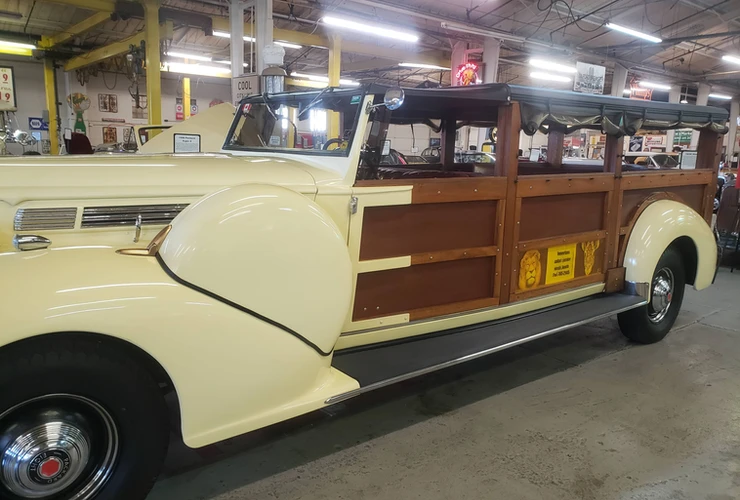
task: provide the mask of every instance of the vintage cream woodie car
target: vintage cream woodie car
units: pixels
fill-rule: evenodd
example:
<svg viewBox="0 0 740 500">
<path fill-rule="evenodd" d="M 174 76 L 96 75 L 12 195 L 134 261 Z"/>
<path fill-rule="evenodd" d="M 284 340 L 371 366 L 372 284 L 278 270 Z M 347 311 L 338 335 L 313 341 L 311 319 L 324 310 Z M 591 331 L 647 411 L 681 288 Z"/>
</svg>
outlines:
<svg viewBox="0 0 740 500">
<path fill-rule="evenodd" d="M 679 311 L 685 283 L 702 290 L 713 282 L 717 246 L 710 228 L 719 146 L 728 115 L 724 109 L 648 102 L 495 84 L 463 88 L 398 90 L 374 86 L 250 97 L 240 104 L 221 154 L 9 158 L 0 160 L 0 272 L 6 284 L 0 304 L 0 499 L 144 499 L 165 456 L 171 423 L 188 446 L 199 447 L 336 403 L 372 389 L 458 363 L 616 313 L 623 332 L 636 342 L 657 342 L 669 331 Z M 650 171 L 621 165 L 622 140 L 642 128 L 693 128 L 700 131 L 697 170 Z M 390 127 L 429 127 L 442 141 L 439 164 L 380 165 Z M 599 129 L 608 135 L 604 166 L 561 163 L 562 135 L 579 128 Z M 455 135 L 464 126 L 497 127 L 496 164 L 454 163 Z M 517 162 L 520 129 L 529 134 L 541 129 L 551 136 L 548 163 Z M 328 135 L 307 125 L 329 118 Z"/>
</svg>

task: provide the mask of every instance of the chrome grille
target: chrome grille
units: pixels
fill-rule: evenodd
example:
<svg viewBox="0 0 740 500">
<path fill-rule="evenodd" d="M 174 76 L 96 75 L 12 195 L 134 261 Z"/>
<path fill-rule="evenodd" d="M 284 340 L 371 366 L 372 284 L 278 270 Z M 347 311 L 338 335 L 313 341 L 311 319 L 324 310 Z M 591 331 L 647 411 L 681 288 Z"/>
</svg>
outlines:
<svg viewBox="0 0 740 500">
<path fill-rule="evenodd" d="M 42 230 L 65 229 L 74 229 L 77 212 L 77 207 L 65 207 L 63 208 L 23 208 L 16 211 L 14 219 L 14 230 L 19 231 Z"/>
<path fill-rule="evenodd" d="M 182 210 L 186 208 L 188 204 L 165 204 L 161 205 L 106 206 L 94 207 L 85 207 L 83 211 L 81 228 L 92 228 L 126 226 L 134 226 L 141 215 L 141 225 L 165 225 L 170 223 Z"/>
</svg>

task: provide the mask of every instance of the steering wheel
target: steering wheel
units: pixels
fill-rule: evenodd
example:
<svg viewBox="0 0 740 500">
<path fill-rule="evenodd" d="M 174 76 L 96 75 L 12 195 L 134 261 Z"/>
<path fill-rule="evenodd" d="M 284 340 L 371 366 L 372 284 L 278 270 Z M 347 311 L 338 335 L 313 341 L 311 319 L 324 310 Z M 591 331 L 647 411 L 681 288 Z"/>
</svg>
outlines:
<svg viewBox="0 0 740 500">
<path fill-rule="evenodd" d="M 336 138 L 328 140 L 323 146 L 322 149 L 327 151 L 332 150 L 347 150 L 348 146 L 348 141 Z"/>
</svg>

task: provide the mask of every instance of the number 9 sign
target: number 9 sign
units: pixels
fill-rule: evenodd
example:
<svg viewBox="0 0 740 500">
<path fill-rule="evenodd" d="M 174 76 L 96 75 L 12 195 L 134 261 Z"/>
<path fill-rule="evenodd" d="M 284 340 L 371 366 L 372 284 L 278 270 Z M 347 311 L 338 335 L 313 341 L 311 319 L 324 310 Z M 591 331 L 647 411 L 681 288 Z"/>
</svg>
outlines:
<svg viewBox="0 0 740 500">
<path fill-rule="evenodd" d="M 15 93 L 13 77 L 13 67 L 0 67 L 0 105 L 2 110 L 14 110 L 16 104 L 15 99 Z"/>
</svg>

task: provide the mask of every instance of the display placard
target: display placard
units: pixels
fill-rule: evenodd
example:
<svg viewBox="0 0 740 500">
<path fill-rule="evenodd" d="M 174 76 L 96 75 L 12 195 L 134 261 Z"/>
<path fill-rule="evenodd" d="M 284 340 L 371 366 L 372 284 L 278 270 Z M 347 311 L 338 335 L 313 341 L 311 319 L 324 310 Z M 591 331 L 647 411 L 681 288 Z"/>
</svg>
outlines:
<svg viewBox="0 0 740 500">
<path fill-rule="evenodd" d="M 197 153 L 201 152 L 201 138 L 200 134 L 190 134 L 174 133 L 174 147 L 173 149 L 174 153 Z"/>
<path fill-rule="evenodd" d="M 694 150 L 685 150 L 681 152 L 680 159 L 680 169 L 695 169 L 698 155 L 698 151 Z"/>
<path fill-rule="evenodd" d="M 17 106 L 13 68 L 8 66 L 0 66 L 0 111 L 17 111 Z"/>
<path fill-rule="evenodd" d="M 573 279 L 575 274 L 576 243 L 547 248 L 547 272 L 545 280 L 545 284 L 549 285 Z"/>
</svg>

